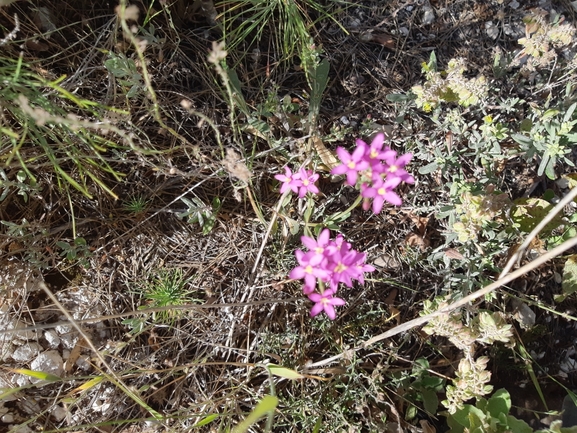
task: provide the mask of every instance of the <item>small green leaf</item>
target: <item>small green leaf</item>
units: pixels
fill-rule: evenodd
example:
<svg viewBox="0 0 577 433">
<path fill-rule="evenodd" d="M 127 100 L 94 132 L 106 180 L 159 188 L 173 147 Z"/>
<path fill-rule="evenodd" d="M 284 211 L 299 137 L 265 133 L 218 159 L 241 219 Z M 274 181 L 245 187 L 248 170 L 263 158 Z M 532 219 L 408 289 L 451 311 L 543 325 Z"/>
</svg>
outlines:
<svg viewBox="0 0 577 433">
<path fill-rule="evenodd" d="M 24 369 L 14 369 L 13 372 L 21 374 L 38 379 L 52 382 L 61 381 L 62 379 L 61 378 L 57 376 L 52 374 L 39 371 Z"/>
<path fill-rule="evenodd" d="M 387 100 L 391 102 L 405 102 L 411 99 L 408 95 L 404 94 L 387 94 L 386 97 Z"/>
<path fill-rule="evenodd" d="M 492 417 L 497 418 L 499 417 L 499 414 L 508 414 L 510 410 L 511 406 L 511 401 L 509 393 L 504 389 L 498 389 L 489 399 L 487 408 Z"/>
<path fill-rule="evenodd" d="M 479 409 L 474 406 L 466 404 L 462 408 L 458 410 L 450 417 L 460 425 L 466 428 L 472 427 L 471 421 L 472 419 L 472 415 L 474 415 L 478 418 L 485 418 L 485 414 Z"/>
<path fill-rule="evenodd" d="M 278 398 L 274 396 L 265 396 L 257 405 L 253 410 L 246 418 L 246 419 L 239 424 L 237 426 L 233 431 L 233 433 L 243 433 L 247 431 L 249 427 L 258 421 L 261 417 L 273 412 L 278 405 Z"/>
<path fill-rule="evenodd" d="M 431 414 L 437 414 L 438 403 L 439 403 L 437 394 L 435 391 L 428 389 L 421 389 L 421 396 L 423 400 L 424 409 Z"/>
<path fill-rule="evenodd" d="M 86 240 L 82 237 L 77 237 L 76 239 L 75 237 L 74 243 L 78 246 L 86 246 L 87 244 Z"/>
<path fill-rule="evenodd" d="M 70 245 L 66 242 L 61 241 L 57 241 L 56 244 L 58 247 L 64 250 L 68 250 L 70 247 Z"/>
<path fill-rule="evenodd" d="M 195 424 L 194 423 L 194 427 L 198 427 L 206 425 L 210 423 L 215 420 L 219 416 L 216 414 L 210 414 Z"/>
<path fill-rule="evenodd" d="M 438 168 L 438 164 L 436 161 L 418 169 L 419 173 L 425 175 L 425 174 L 429 174 L 437 170 Z"/>
<path fill-rule="evenodd" d="M 516 433 L 532 433 L 533 429 L 524 421 L 518 419 L 511 415 L 507 415 L 507 426 L 510 431 Z"/>
<path fill-rule="evenodd" d="M 556 295 L 553 299 L 557 302 L 562 302 L 569 296 L 577 291 L 577 254 L 569 257 L 565 263 L 563 271 L 562 290 L 562 295 Z"/>
<path fill-rule="evenodd" d="M 285 378 L 293 380 L 300 379 L 304 378 L 304 376 L 297 372 L 291 369 L 276 365 L 272 364 L 267 364 L 267 368 L 271 374 L 276 376 Z"/>
<path fill-rule="evenodd" d="M 523 146 L 529 147 L 533 144 L 533 140 L 529 137 L 526 136 L 522 134 L 513 134 L 512 137 L 515 141 Z"/>
</svg>

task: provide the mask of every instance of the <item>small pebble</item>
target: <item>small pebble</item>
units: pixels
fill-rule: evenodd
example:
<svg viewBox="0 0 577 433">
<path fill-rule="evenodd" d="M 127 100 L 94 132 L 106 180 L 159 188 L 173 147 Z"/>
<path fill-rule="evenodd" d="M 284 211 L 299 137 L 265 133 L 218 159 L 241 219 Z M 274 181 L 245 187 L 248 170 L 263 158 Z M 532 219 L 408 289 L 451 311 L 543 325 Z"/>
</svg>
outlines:
<svg viewBox="0 0 577 433">
<path fill-rule="evenodd" d="M 0 419 L 3 423 L 10 423 L 14 422 L 14 417 L 12 414 L 8 413 L 8 414 L 3 415 Z"/>
</svg>

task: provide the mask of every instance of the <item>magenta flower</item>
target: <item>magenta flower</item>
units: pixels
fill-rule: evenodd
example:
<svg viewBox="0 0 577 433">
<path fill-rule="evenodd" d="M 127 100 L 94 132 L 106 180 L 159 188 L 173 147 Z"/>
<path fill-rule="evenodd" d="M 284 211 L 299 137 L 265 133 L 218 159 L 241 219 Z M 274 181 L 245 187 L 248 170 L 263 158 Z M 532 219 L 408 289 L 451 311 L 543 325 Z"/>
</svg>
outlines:
<svg viewBox="0 0 577 433">
<path fill-rule="evenodd" d="M 352 288 L 353 279 L 364 283 L 364 272 L 374 272 L 375 268 L 365 263 L 366 254 L 355 251 L 340 233 L 334 240 L 330 240 L 330 233 L 329 229 L 323 229 L 316 240 L 312 237 L 302 236 L 300 241 L 311 251 L 305 252 L 296 249 L 295 254 L 299 265 L 290 272 L 290 279 L 304 279 L 303 293 L 316 303 L 310 315 L 315 316 L 324 310 L 333 321 L 335 317 L 334 305 L 344 305 L 344 300 L 332 297 L 337 291 L 340 282 Z M 315 292 L 317 280 L 321 280 L 320 288 L 321 294 Z M 327 284 L 331 287 L 323 290 Z"/>
<path fill-rule="evenodd" d="M 328 229 L 324 229 L 319 235 L 318 240 L 307 236 L 302 236 L 301 241 L 305 247 L 309 248 L 311 256 L 309 263 L 314 266 L 318 265 L 322 262 L 326 263 L 327 259 L 327 256 L 330 252 L 330 247 L 329 243 L 330 239 L 330 232 Z"/>
<path fill-rule="evenodd" d="M 385 138 L 384 133 L 380 133 L 375 136 L 368 149 L 365 155 L 365 159 L 369 162 L 369 164 L 373 170 L 380 172 L 382 171 L 381 167 L 382 167 L 381 161 L 392 158 L 396 157 L 396 152 L 387 147 L 383 151 L 383 146 Z M 357 140 L 357 144 L 360 140 Z"/>
<path fill-rule="evenodd" d="M 352 186 L 356 184 L 358 173 L 369 168 L 369 164 L 365 159 L 365 155 L 367 151 L 367 144 L 360 140 L 357 143 L 357 147 L 351 155 L 344 148 L 339 147 L 335 150 L 342 164 L 332 169 L 331 174 L 346 174 L 347 178 L 347 183 Z"/>
<path fill-rule="evenodd" d="M 280 193 L 283 194 L 289 190 L 291 190 L 295 193 L 297 193 L 302 185 L 302 181 L 301 181 L 299 172 L 293 174 L 289 167 L 285 165 L 284 169 L 286 174 L 278 174 L 274 176 L 278 181 L 282 182 L 281 190 L 280 188 Z"/>
<path fill-rule="evenodd" d="M 365 184 L 361 185 L 361 195 L 366 199 L 373 199 L 373 211 L 376 215 L 381 211 L 385 201 L 397 206 L 402 205 L 402 200 L 393 190 L 401 181 L 401 177 L 394 177 L 383 180 L 374 180 L 372 187 Z M 370 200 L 365 200 L 363 204 L 363 209 L 368 210 L 370 204 Z"/>
<path fill-rule="evenodd" d="M 318 278 L 326 282 L 330 276 L 328 270 L 318 266 L 310 261 L 314 258 L 314 254 L 304 252 L 300 250 L 296 250 L 295 255 L 300 266 L 295 267 L 288 276 L 292 279 L 305 279 L 305 284 L 302 291 L 306 294 L 312 293 L 315 290 L 317 279 Z"/>
<path fill-rule="evenodd" d="M 412 159 L 412 154 L 408 153 L 403 155 L 397 159 L 396 156 L 396 152 L 392 152 L 395 154 L 388 156 L 385 160 L 385 170 L 382 172 L 387 174 L 387 178 L 393 177 L 397 177 L 406 183 L 413 184 L 414 180 L 413 176 L 408 173 L 404 168 L 408 162 Z"/>
<path fill-rule="evenodd" d="M 301 181 L 301 185 L 299 191 L 299 198 L 303 198 L 308 191 L 314 194 L 318 194 L 319 190 L 314 183 L 318 180 L 319 176 L 320 175 L 302 168 L 299 171 L 298 175 Z"/>
<path fill-rule="evenodd" d="M 358 261 L 357 252 L 352 250 L 344 254 L 335 254 L 332 258 L 332 274 L 330 280 L 331 289 L 332 289 L 336 292 L 339 283 L 342 282 L 348 287 L 352 287 L 352 279 L 359 279 L 359 268 L 355 265 Z"/>
<path fill-rule="evenodd" d="M 341 306 L 347 304 L 343 299 L 334 297 L 333 296 L 335 292 L 330 289 L 326 289 L 328 290 L 324 290 L 322 294 L 316 293 L 312 293 L 308 295 L 309 299 L 315 303 L 310 312 L 311 317 L 315 317 L 317 315 L 323 310 L 331 320 L 335 320 L 336 314 L 334 306 Z"/>
<path fill-rule="evenodd" d="M 356 140 L 357 148 L 350 154 L 340 146 L 336 151 L 341 163 L 330 172 L 334 174 L 347 174 L 347 184 L 354 186 L 359 182 L 360 195 L 365 198 L 362 209 L 367 210 L 371 207 L 371 200 L 374 214 L 380 212 L 385 201 L 395 205 L 401 205 L 402 201 L 393 190 L 401 181 L 411 184 L 415 182 L 414 177 L 403 168 L 409 163 L 413 155 L 409 153 L 397 157 L 397 152 L 384 145 L 385 139 L 384 134 L 380 133 L 375 136 L 370 145 L 359 139 Z"/>
<path fill-rule="evenodd" d="M 376 271 L 374 267 L 365 263 L 366 257 L 366 253 L 357 253 L 354 266 L 358 272 L 358 276 L 356 278 L 360 284 L 364 284 L 364 273 Z"/>
</svg>

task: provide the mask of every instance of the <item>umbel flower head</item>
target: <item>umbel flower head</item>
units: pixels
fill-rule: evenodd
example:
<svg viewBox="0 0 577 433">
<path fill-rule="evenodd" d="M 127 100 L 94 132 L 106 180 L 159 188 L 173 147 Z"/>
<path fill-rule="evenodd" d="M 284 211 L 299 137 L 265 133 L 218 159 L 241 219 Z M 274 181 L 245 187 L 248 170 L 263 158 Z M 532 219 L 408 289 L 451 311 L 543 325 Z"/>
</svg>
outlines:
<svg viewBox="0 0 577 433">
<path fill-rule="evenodd" d="M 352 186 L 358 185 L 361 195 L 364 199 L 363 208 L 367 211 L 371 206 L 372 199 L 372 209 L 375 214 L 380 213 L 385 202 L 398 206 L 402 204 L 402 200 L 394 190 L 401 182 L 412 184 L 415 180 L 404 168 L 412 158 L 412 154 L 408 153 L 397 157 L 397 152 L 392 150 L 388 147 L 383 147 L 385 136 L 380 132 L 373 140 L 370 145 L 359 139 L 356 140 L 357 147 L 351 154 L 340 146 L 336 151 L 341 163 L 331 171 L 332 174 L 339 175 L 345 174 L 347 178 L 346 182 Z"/>
<path fill-rule="evenodd" d="M 343 299 L 335 297 L 339 284 L 343 283 L 346 287 L 352 287 L 354 279 L 364 284 L 364 273 L 375 271 L 374 267 L 365 263 L 366 254 L 358 252 L 352 248 L 351 244 L 345 241 L 341 234 L 333 240 L 330 239 L 330 233 L 329 229 L 323 229 L 317 239 L 306 236 L 301 237 L 302 244 L 310 251 L 295 250 L 295 255 L 299 264 L 290 273 L 290 279 L 304 279 L 303 291 L 315 304 L 310 312 L 313 317 L 324 311 L 331 320 L 335 320 L 336 314 L 333 306 L 340 306 L 346 304 Z"/>
</svg>

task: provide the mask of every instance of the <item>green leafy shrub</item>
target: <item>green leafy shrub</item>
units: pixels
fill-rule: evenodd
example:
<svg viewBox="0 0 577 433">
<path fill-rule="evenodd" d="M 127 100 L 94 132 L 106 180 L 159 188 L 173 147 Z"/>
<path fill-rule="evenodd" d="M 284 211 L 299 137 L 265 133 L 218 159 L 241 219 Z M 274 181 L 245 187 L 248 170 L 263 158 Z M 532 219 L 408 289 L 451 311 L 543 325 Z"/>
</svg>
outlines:
<svg viewBox="0 0 577 433">
<path fill-rule="evenodd" d="M 422 68 L 426 80 L 423 85 L 413 86 L 412 91 L 416 97 L 415 102 L 418 108 L 422 108 L 425 112 L 429 112 L 438 107 L 441 102 L 455 102 L 462 106 L 467 107 L 471 105 L 477 104 L 486 96 L 488 89 L 486 79 L 483 75 L 473 79 L 467 79 L 463 75 L 467 68 L 465 59 L 460 58 L 450 60 L 445 71 L 437 72 L 436 55 L 432 52 L 428 63 L 423 63 Z"/>
</svg>

